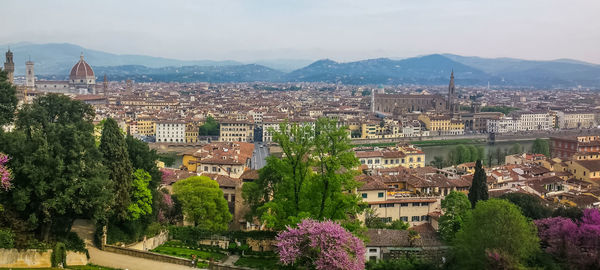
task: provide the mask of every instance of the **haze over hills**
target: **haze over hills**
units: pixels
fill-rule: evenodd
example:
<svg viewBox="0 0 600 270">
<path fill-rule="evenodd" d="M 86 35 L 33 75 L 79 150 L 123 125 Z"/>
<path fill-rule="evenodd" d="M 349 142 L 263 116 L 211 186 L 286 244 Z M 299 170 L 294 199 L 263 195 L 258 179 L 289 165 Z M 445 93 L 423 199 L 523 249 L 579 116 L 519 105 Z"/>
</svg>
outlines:
<svg viewBox="0 0 600 270">
<path fill-rule="evenodd" d="M 79 54 L 83 51 L 87 62 L 94 68 L 98 77 L 107 74 L 111 80 L 132 79 L 138 81 L 171 81 L 190 82 L 194 81 L 229 82 L 263 81 L 274 82 L 323 82 L 353 84 L 407 84 L 440 85 L 447 84 L 450 73 L 454 69 L 457 85 L 479 85 L 510 86 L 545 88 L 582 86 L 587 87 L 600 88 L 600 65 L 567 59 L 561 59 L 550 61 L 537 61 L 507 58 L 494 58 L 468 57 L 450 54 L 435 54 L 396 60 L 381 58 L 341 63 L 326 59 L 311 63 L 307 60 L 293 59 L 265 60 L 255 62 L 258 64 L 245 64 L 234 61 L 215 61 L 207 60 L 189 61 L 138 55 L 120 55 L 87 49 L 71 44 L 37 44 L 22 43 L 11 45 L 11 50 L 15 52 L 16 74 L 24 74 L 24 63 L 29 55 L 36 64 L 36 73 L 44 77 L 63 78 L 78 58 Z"/>
</svg>

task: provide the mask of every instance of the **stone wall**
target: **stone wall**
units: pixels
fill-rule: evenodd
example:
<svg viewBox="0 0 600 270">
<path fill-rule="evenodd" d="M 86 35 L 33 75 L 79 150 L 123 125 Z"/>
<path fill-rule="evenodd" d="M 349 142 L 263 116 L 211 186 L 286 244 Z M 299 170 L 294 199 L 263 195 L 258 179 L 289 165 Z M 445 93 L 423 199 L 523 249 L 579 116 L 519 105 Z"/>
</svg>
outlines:
<svg viewBox="0 0 600 270">
<path fill-rule="evenodd" d="M 275 249 L 275 245 L 277 241 L 273 239 L 267 239 L 259 240 L 248 238 L 246 240 L 247 245 L 249 246 L 252 251 L 260 252 L 269 251 L 274 251 Z"/>
<path fill-rule="evenodd" d="M 253 270 L 253 268 L 242 267 L 236 266 L 232 266 L 224 265 L 216 263 L 210 262 L 209 265 L 208 269 L 213 270 Z"/>
<path fill-rule="evenodd" d="M 104 245 L 104 251 L 136 257 L 168 263 L 188 266 L 191 265 L 191 260 L 172 256 L 166 255 L 145 251 L 138 250 L 129 248 L 115 246 L 109 245 Z"/>
<path fill-rule="evenodd" d="M 164 231 L 159 234 L 151 238 L 145 239 L 142 241 L 135 243 L 131 245 L 127 246 L 127 248 L 145 251 L 151 250 L 159 246 L 168 241 L 169 238 L 168 231 Z"/>
<path fill-rule="evenodd" d="M 52 250 L 37 250 L 31 249 L 27 250 L 7 249 L 0 249 L 0 267 L 5 268 L 44 268 L 51 267 L 51 258 Z M 67 265 L 86 265 L 88 262 L 87 254 L 79 252 L 67 251 Z"/>
</svg>

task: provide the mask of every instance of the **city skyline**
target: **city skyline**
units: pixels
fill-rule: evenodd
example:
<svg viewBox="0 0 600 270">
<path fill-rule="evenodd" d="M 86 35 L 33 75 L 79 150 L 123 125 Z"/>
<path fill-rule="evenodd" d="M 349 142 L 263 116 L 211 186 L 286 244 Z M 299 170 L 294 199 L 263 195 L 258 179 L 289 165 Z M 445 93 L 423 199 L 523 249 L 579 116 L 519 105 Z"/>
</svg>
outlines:
<svg viewBox="0 0 600 270">
<path fill-rule="evenodd" d="M 341 1 L 288 1 L 284 4 L 273 1 L 248 2 L 244 1 L 171 1 L 167 3 L 158 1 L 129 1 L 125 3 L 105 1 L 98 5 L 81 6 L 72 1 L 31 1 L 25 5 L 16 1 L 7 1 L 2 5 L 11 11 L 3 15 L 7 28 L 0 35 L 4 43 L 30 42 L 35 43 L 75 43 L 87 48 L 119 54 L 137 54 L 186 60 L 200 59 L 250 61 L 266 59 L 301 59 L 314 60 L 328 58 L 343 62 L 380 57 L 403 58 L 434 53 L 449 53 L 490 58 L 505 57 L 539 60 L 567 58 L 599 64 L 600 58 L 595 46 L 600 40 L 600 33 L 597 26 L 590 23 L 600 3 L 588 1 L 535 1 L 524 3 L 513 1 L 494 2 L 490 1 L 428 1 L 424 3 L 399 3 L 388 1 L 369 3 Z M 23 14 L 29 14 L 23 21 Z"/>
</svg>

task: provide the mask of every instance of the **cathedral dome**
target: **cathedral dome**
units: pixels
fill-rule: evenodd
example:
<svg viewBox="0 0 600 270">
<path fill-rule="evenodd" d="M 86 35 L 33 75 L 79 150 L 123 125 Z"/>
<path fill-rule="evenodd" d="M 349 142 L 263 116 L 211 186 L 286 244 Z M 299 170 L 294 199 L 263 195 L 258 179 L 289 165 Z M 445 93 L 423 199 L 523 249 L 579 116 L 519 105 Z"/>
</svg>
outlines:
<svg viewBox="0 0 600 270">
<path fill-rule="evenodd" d="M 75 64 L 71 70 L 70 75 L 69 77 L 71 81 L 76 83 L 79 82 L 85 82 L 89 81 L 93 79 L 95 82 L 95 76 L 93 71 L 91 67 L 84 59 L 83 54 L 82 54 L 79 61 Z"/>
</svg>

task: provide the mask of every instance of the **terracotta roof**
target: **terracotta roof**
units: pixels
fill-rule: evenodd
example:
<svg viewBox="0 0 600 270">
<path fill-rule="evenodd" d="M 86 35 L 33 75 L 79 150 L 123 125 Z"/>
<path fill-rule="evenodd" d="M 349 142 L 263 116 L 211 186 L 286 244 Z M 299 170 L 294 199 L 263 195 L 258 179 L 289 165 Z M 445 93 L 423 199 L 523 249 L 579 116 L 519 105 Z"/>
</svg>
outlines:
<svg viewBox="0 0 600 270">
<path fill-rule="evenodd" d="M 234 187 L 238 186 L 241 182 L 240 179 L 233 178 L 228 176 L 217 174 L 208 173 L 204 173 L 200 175 L 206 176 L 218 182 L 219 186 L 222 187 Z"/>
<path fill-rule="evenodd" d="M 600 171 L 600 160 L 575 160 L 572 162 L 580 164 L 583 167 L 591 171 Z"/>
<path fill-rule="evenodd" d="M 95 77 L 94 73 L 90 65 L 83 59 L 83 55 L 81 55 L 81 57 L 79 61 L 74 65 L 70 73 L 70 80 L 75 80 L 86 79 L 89 77 Z"/>
<path fill-rule="evenodd" d="M 255 180 L 259 179 L 259 171 L 257 170 L 250 169 L 245 171 L 244 172 L 240 177 L 240 179 L 244 180 L 245 179 Z"/>
</svg>

